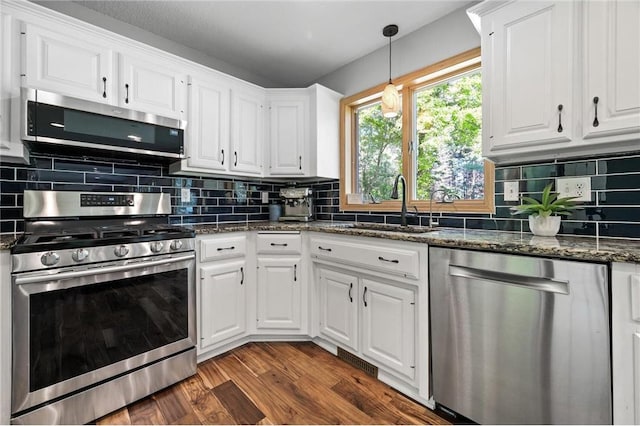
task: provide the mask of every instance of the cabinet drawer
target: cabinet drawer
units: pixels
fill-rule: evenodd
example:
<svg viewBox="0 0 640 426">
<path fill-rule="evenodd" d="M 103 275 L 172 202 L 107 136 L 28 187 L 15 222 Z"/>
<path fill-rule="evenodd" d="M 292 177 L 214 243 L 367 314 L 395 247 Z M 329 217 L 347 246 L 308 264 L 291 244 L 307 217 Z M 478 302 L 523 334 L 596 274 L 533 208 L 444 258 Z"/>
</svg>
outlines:
<svg viewBox="0 0 640 426">
<path fill-rule="evenodd" d="M 298 233 L 259 233 L 257 236 L 257 254 L 297 254 L 301 253 L 301 235 Z"/>
<path fill-rule="evenodd" d="M 318 258 L 330 259 L 340 263 L 351 264 L 355 266 L 360 266 L 392 274 L 416 279 L 420 278 L 420 264 L 419 253 L 415 250 L 395 248 L 383 246 L 377 246 L 360 242 L 352 242 L 328 240 L 317 238 L 311 239 L 311 256 Z"/>
<path fill-rule="evenodd" d="M 224 259 L 246 256 L 246 237 L 243 235 L 239 236 L 218 238 L 206 239 L 200 241 L 200 262 L 208 262 L 213 260 Z"/>
</svg>

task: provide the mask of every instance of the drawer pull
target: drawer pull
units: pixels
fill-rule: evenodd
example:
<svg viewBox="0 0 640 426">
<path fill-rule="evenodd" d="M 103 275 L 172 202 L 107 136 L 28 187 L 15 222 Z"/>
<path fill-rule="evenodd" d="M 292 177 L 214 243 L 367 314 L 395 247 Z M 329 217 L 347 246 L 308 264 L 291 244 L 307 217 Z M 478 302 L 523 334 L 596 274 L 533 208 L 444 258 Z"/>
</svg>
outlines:
<svg viewBox="0 0 640 426">
<path fill-rule="evenodd" d="M 399 260 L 397 259 L 387 259 L 379 255 L 378 260 L 391 263 L 398 264 L 399 262 Z"/>
<path fill-rule="evenodd" d="M 271 246 L 274 247 L 278 246 L 281 247 L 287 247 L 288 245 L 288 243 L 270 243 Z"/>
<path fill-rule="evenodd" d="M 348 295 L 349 295 L 350 302 L 353 303 L 352 292 L 353 287 L 353 283 L 350 283 L 349 291 Z"/>
<path fill-rule="evenodd" d="M 232 246 L 228 247 L 221 247 L 217 248 L 217 251 L 232 250 L 236 249 L 235 248 L 235 246 Z"/>
<path fill-rule="evenodd" d="M 367 307 L 366 295 L 367 291 L 367 287 L 365 285 L 363 293 L 363 299 L 364 307 Z"/>
<path fill-rule="evenodd" d="M 324 251 L 330 252 L 333 250 L 330 248 L 325 248 L 321 246 L 318 246 L 318 249 Z"/>
</svg>

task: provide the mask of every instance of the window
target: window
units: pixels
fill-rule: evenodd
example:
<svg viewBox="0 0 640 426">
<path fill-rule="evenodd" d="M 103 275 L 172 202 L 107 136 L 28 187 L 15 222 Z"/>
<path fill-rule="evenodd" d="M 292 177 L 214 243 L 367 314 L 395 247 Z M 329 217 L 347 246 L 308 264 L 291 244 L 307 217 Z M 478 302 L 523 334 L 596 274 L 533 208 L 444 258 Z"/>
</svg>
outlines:
<svg viewBox="0 0 640 426">
<path fill-rule="evenodd" d="M 391 120 L 381 115 L 380 97 L 384 84 L 342 100 L 341 107 L 343 116 L 342 145 L 341 210 L 394 210 L 399 208 L 399 201 L 390 198 L 395 177 L 399 174 L 404 175 L 408 182 L 407 203 L 420 211 L 428 211 L 430 199 L 454 201 L 450 203 L 434 203 L 434 211 L 470 212 L 493 212 L 493 165 L 482 159 L 481 139 L 482 131 L 480 49 L 474 49 L 394 81 L 402 94 L 402 112 Z M 348 194 L 357 194 L 354 198 Z"/>
</svg>

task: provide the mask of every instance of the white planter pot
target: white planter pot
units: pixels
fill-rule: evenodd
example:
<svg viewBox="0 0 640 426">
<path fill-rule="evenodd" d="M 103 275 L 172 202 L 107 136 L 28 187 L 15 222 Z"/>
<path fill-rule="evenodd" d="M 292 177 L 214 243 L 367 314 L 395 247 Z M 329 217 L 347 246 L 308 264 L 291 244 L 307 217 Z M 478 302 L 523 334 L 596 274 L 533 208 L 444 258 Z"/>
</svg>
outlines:
<svg viewBox="0 0 640 426">
<path fill-rule="evenodd" d="M 561 216 L 550 216 L 546 217 L 529 215 L 529 226 L 533 234 L 537 236 L 553 237 L 557 234 L 560 228 Z"/>
</svg>

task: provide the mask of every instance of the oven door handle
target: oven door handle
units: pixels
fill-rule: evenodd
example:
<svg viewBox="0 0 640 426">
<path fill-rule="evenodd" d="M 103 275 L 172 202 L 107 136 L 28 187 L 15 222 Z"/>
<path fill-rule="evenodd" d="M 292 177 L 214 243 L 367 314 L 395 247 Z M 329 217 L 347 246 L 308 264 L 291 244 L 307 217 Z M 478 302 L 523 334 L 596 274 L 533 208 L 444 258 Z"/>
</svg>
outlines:
<svg viewBox="0 0 640 426">
<path fill-rule="evenodd" d="M 158 266 L 190 260 L 195 258 L 195 254 L 192 253 L 188 255 L 178 257 L 166 258 L 158 260 L 140 261 L 129 263 L 125 265 L 98 267 L 94 267 L 78 271 L 61 272 L 56 274 L 35 275 L 24 277 L 15 277 L 15 285 L 31 284 L 56 280 L 61 280 L 82 277 L 90 275 L 103 274 L 128 271 L 145 267 Z"/>
</svg>

